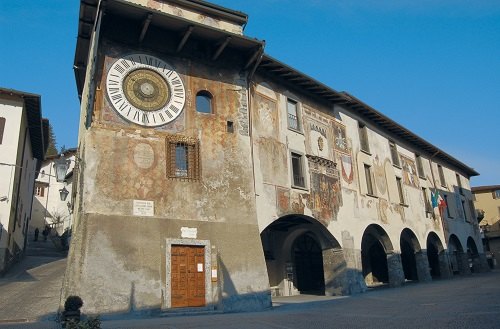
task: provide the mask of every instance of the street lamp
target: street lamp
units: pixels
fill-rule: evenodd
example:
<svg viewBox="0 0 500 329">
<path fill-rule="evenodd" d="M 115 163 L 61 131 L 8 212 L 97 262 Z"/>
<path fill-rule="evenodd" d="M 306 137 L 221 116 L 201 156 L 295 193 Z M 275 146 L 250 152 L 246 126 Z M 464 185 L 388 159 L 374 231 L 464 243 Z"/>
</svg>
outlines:
<svg viewBox="0 0 500 329">
<path fill-rule="evenodd" d="M 56 177 L 56 181 L 59 182 L 64 182 L 68 168 L 69 168 L 70 160 L 64 159 L 65 158 L 61 158 L 54 160 L 54 165 Z"/>
<path fill-rule="evenodd" d="M 63 188 L 59 190 L 60 196 L 61 201 L 65 201 L 69 193 L 69 192 L 64 186 Z"/>
</svg>

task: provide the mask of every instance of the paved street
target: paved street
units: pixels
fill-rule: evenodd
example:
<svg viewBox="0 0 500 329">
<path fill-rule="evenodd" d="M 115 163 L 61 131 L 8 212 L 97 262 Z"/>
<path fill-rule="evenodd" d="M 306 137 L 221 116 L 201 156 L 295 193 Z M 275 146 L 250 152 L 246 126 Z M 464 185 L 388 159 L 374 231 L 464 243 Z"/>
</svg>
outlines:
<svg viewBox="0 0 500 329">
<path fill-rule="evenodd" d="M 402 288 L 394 289 L 382 288 L 351 297 L 328 297 L 304 296 L 275 298 L 273 310 L 255 313 L 222 314 L 187 316 L 173 316 L 149 319 L 105 320 L 102 327 L 106 329 L 159 328 L 179 329 L 188 328 L 238 328 L 242 329 L 271 328 L 450 328 L 500 328 L 500 271 L 496 271 L 424 284 L 409 284 Z M 55 302 L 61 282 L 45 281 L 46 290 L 38 291 L 32 287 L 33 282 L 41 280 L 40 273 L 47 279 L 52 275 L 57 277 L 64 260 L 60 259 L 27 269 L 25 276 L 5 277 L 0 282 L 0 303 L 1 319 L 34 319 L 40 316 L 36 312 L 44 308 L 40 306 L 28 308 L 22 298 L 31 295 L 32 299 L 42 302 L 47 301 L 45 307 L 53 310 L 41 317 L 39 322 L 0 322 L 0 328 L 35 328 L 40 329 L 59 328 L 57 323 L 49 321 L 53 315 Z M 15 283 L 18 288 L 6 288 Z M 10 307 L 5 306 L 12 302 Z"/>
</svg>

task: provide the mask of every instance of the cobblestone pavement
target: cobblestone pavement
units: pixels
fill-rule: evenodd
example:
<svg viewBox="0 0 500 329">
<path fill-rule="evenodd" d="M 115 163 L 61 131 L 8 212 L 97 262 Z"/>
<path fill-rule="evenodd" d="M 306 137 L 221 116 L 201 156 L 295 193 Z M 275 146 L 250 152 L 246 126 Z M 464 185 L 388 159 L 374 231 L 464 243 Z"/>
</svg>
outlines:
<svg viewBox="0 0 500 329">
<path fill-rule="evenodd" d="M 227 328 L 250 329 L 274 328 L 278 329 L 295 328 L 414 328 L 437 328 L 441 329 L 452 328 L 500 328 L 500 271 L 496 270 L 492 272 L 426 283 L 408 284 L 404 287 L 395 289 L 383 288 L 372 290 L 366 293 L 348 297 L 331 297 L 303 296 L 274 298 L 274 309 L 261 312 L 187 316 L 175 316 L 147 319 L 105 320 L 102 325 L 102 329 L 164 329 Z M 26 328 L 47 329 L 58 328 L 57 323 L 45 321 L 36 323 L 0 323 L 0 328 Z"/>
</svg>

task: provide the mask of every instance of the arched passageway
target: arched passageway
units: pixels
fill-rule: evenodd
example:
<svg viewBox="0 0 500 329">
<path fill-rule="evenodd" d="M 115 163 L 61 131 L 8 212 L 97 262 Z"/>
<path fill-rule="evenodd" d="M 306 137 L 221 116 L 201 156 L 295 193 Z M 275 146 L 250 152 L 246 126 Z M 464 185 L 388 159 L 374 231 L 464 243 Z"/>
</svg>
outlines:
<svg viewBox="0 0 500 329">
<path fill-rule="evenodd" d="M 319 222 L 313 218 L 299 214 L 283 216 L 271 223 L 261 234 L 261 239 L 265 255 L 271 293 L 275 296 L 288 296 L 300 294 L 311 294 L 330 295 L 339 294 L 344 289 L 339 285 L 343 280 L 338 279 L 345 268 L 345 261 L 340 245 L 330 232 Z"/>
<path fill-rule="evenodd" d="M 464 259 L 464 255 L 463 248 L 457 236 L 453 234 L 449 236 L 448 246 L 448 250 L 449 258 L 451 269 L 452 275 L 457 275 L 468 271 L 468 264 L 463 265 Z"/>
<path fill-rule="evenodd" d="M 441 278 L 449 275 L 446 275 L 447 271 L 447 262 L 445 256 L 444 249 L 440 239 L 439 238 L 436 233 L 432 232 L 428 234 L 426 246 L 427 250 L 427 255 L 431 277 L 434 279 Z"/>
<path fill-rule="evenodd" d="M 373 224 L 368 226 L 363 235 L 361 246 L 361 251 L 363 274 L 367 285 L 374 285 L 382 283 L 389 283 L 389 274 L 387 258 L 387 254 L 393 251 L 392 244 L 386 232 L 379 225 Z"/>
<path fill-rule="evenodd" d="M 324 294 L 325 286 L 323 268 L 323 257 L 321 248 L 314 235 L 310 233 L 305 233 L 294 240 L 292 251 L 293 249 L 293 262 L 295 266 L 296 282 L 297 289 L 302 293 L 313 294 Z"/>
<path fill-rule="evenodd" d="M 406 280 L 415 281 L 419 279 L 418 275 L 416 254 L 421 252 L 421 248 L 415 235 L 410 229 L 407 228 L 402 231 L 400 239 L 401 259 L 404 275 Z"/>
<path fill-rule="evenodd" d="M 467 252 L 468 262 L 470 269 L 471 272 L 479 272 L 480 263 L 478 250 L 475 242 L 472 237 L 469 236 L 467 240 Z"/>
</svg>

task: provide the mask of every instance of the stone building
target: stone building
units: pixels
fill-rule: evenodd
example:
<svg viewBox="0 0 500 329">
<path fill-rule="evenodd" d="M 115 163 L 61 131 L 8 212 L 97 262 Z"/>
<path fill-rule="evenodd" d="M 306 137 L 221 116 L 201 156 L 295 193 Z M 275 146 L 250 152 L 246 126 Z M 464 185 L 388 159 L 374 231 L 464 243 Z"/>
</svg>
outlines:
<svg viewBox="0 0 500 329">
<path fill-rule="evenodd" d="M 479 222 L 483 237 L 483 245 L 487 254 L 488 260 L 490 267 L 498 266 L 498 262 L 500 259 L 500 185 L 492 185 L 488 186 L 482 186 L 472 187 L 472 192 L 474 195 L 474 204 L 480 216 L 480 221 Z"/>
<path fill-rule="evenodd" d="M 247 15 L 199 0 L 128 0 L 113 1 L 81 0 L 75 72 L 81 103 L 78 170 L 75 180 L 75 226 L 65 282 L 65 295 L 78 294 L 84 299 L 87 313 L 105 313 L 165 310 L 188 307 L 229 311 L 260 310 L 271 306 L 271 296 L 310 293 L 341 295 L 365 291 L 367 285 L 387 284 L 398 287 L 407 280 L 424 281 L 470 271 L 466 244 L 478 245 L 474 257 L 478 271 L 484 260 L 468 179 L 477 172 L 347 93 L 338 92 L 264 53 L 264 42 L 243 35 Z"/>
<path fill-rule="evenodd" d="M 39 95 L 0 87 L 0 274 L 6 272 L 14 262 L 18 261 L 24 253 L 27 243 L 28 224 L 30 219 L 34 190 L 34 183 L 46 150 L 46 145 L 43 141 L 47 139 L 48 125 L 48 120 L 41 118 L 41 99 Z"/>
</svg>

